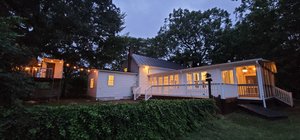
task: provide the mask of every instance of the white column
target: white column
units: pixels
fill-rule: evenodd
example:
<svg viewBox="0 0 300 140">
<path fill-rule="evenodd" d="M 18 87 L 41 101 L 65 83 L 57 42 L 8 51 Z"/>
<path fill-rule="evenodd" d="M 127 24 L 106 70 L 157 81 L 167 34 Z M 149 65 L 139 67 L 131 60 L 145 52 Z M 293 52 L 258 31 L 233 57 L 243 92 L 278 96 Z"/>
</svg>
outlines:
<svg viewBox="0 0 300 140">
<path fill-rule="evenodd" d="M 260 69 L 262 69 L 260 65 L 258 63 L 256 66 L 257 73 L 258 87 L 259 91 L 260 99 L 262 99 L 264 108 L 267 108 L 265 100 L 264 88 L 263 83 L 264 78 L 263 80 L 262 70 Z"/>
</svg>

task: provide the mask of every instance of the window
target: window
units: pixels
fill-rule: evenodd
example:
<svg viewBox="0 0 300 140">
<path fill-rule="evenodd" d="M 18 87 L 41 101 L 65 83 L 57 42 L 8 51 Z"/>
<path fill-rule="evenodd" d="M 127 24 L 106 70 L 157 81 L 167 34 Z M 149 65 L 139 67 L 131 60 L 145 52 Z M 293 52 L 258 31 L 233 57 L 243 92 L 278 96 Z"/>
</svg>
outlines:
<svg viewBox="0 0 300 140">
<path fill-rule="evenodd" d="M 193 77 L 194 81 L 193 81 L 195 85 L 196 88 L 199 88 L 199 82 L 200 84 L 199 79 L 199 73 L 193 73 Z"/>
<path fill-rule="evenodd" d="M 179 75 L 174 75 L 174 84 L 179 84 Z"/>
<path fill-rule="evenodd" d="M 94 88 L 94 78 L 91 78 L 90 81 L 90 86 L 89 86 L 91 89 Z"/>
<path fill-rule="evenodd" d="M 169 82 L 170 85 L 174 85 L 174 76 L 172 75 L 170 75 L 169 80 L 170 84 Z"/>
<path fill-rule="evenodd" d="M 192 84 L 192 74 L 187 73 L 186 76 L 187 80 L 187 84 Z"/>
<path fill-rule="evenodd" d="M 223 83 L 228 84 L 234 84 L 233 70 L 224 70 L 226 71 L 222 71 L 222 77 Z"/>
<path fill-rule="evenodd" d="M 157 85 L 157 79 L 158 78 L 154 77 L 152 79 L 152 85 Z"/>
<path fill-rule="evenodd" d="M 114 75 L 109 75 L 108 78 L 108 86 L 114 86 Z"/>
<path fill-rule="evenodd" d="M 164 78 L 160 77 L 158 79 L 158 85 L 162 85 L 163 83 L 163 79 Z"/>
<path fill-rule="evenodd" d="M 206 76 L 207 72 L 205 71 L 203 72 L 201 72 L 201 81 L 206 81 Z"/>
<path fill-rule="evenodd" d="M 164 76 L 164 85 L 169 85 L 168 76 Z"/>
</svg>

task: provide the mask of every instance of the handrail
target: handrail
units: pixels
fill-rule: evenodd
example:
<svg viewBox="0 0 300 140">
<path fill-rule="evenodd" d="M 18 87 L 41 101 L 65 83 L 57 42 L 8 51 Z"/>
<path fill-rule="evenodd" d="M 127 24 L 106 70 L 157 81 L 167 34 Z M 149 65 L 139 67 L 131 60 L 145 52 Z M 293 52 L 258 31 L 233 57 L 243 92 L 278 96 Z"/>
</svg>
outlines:
<svg viewBox="0 0 300 140">
<path fill-rule="evenodd" d="M 152 90 L 152 86 L 148 87 L 145 91 L 145 101 L 149 100 L 152 96 L 152 92 L 151 92 L 149 96 L 149 91 L 153 91 Z"/>
<path fill-rule="evenodd" d="M 131 87 L 133 88 L 134 100 L 136 100 L 140 95 L 141 97 L 141 91 L 140 93 L 141 88 L 139 87 L 133 86 L 135 87 Z"/>
<path fill-rule="evenodd" d="M 274 96 L 275 98 L 293 107 L 293 103 L 292 92 L 289 92 L 274 86 L 274 92 L 275 90 Z"/>
</svg>

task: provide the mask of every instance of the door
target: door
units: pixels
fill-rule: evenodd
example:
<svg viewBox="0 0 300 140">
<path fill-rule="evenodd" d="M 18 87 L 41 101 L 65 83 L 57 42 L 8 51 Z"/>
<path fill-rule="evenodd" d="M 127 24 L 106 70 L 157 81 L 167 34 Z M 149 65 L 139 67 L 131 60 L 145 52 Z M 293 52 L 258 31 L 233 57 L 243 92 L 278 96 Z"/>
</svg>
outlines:
<svg viewBox="0 0 300 140">
<path fill-rule="evenodd" d="M 54 77 L 55 63 L 47 63 L 46 76 L 46 78 L 54 78 Z"/>
</svg>

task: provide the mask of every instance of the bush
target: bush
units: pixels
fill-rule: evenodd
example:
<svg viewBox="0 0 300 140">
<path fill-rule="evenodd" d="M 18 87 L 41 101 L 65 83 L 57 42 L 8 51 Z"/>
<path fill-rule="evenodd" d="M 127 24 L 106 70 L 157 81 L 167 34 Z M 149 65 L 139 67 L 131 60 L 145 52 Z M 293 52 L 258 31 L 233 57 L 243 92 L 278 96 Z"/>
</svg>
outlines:
<svg viewBox="0 0 300 140">
<path fill-rule="evenodd" d="M 87 85 L 88 85 L 87 81 L 87 77 L 81 76 L 77 77 L 74 77 L 70 79 L 72 80 L 68 80 L 67 89 L 66 88 L 66 93 L 65 97 L 70 98 L 78 98 L 85 97 L 87 94 Z"/>
<path fill-rule="evenodd" d="M 0 138 L 7 139 L 170 139 L 191 131 L 197 128 L 206 121 L 215 118 L 216 107 L 213 100 L 154 100 L 145 102 L 128 104 L 122 104 L 84 105 L 62 106 L 38 106 L 29 108 L 22 110 L 9 110 L 1 112 Z"/>
</svg>

